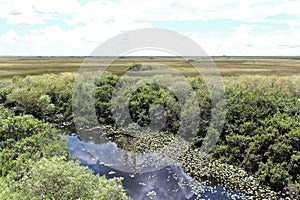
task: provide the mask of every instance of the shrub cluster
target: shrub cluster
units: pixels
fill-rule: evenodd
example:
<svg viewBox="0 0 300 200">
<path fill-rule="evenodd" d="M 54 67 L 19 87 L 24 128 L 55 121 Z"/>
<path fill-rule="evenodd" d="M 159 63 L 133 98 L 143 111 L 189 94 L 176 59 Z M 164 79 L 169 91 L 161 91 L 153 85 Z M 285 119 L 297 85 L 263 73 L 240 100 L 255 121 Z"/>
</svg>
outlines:
<svg viewBox="0 0 300 200">
<path fill-rule="evenodd" d="M 296 77 L 281 77 L 240 76 L 225 78 L 227 102 L 226 118 L 219 142 L 211 153 L 212 157 L 221 161 L 238 166 L 257 176 L 262 184 L 269 185 L 273 190 L 282 191 L 299 187 L 300 179 L 300 101 L 300 80 Z M 73 83 L 76 75 L 68 74 L 56 75 L 30 76 L 23 79 L 15 78 L 12 83 L 0 89 L 0 103 L 11 110 L 1 110 L 0 115 L 5 118 L 0 127 L 6 127 L 7 132 L 1 130 L 0 139 L 6 142 L 1 141 L 1 145 L 9 146 L 11 144 L 20 142 L 23 137 L 36 137 L 35 131 L 42 135 L 44 126 L 39 122 L 34 121 L 29 117 L 10 117 L 14 113 L 18 115 L 30 114 L 37 118 L 51 122 L 64 123 L 71 123 L 73 118 L 71 108 Z M 163 130 L 175 134 L 178 129 L 178 124 L 181 119 L 181 109 L 175 95 L 167 89 L 155 84 L 149 84 L 138 88 L 131 94 L 129 101 L 129 110 L 133 121 L 143 126 L 149 125 L 151 114 L 151 104 L 160 104 L 165 109 L 167 126 Z M 112 106 L 114 102 L 112 98 L 115 87 L 120 80 L 118 76 L 108 74 L 95 80 L 95 108 L 99 123 L 103 125 L 114 125 L 115 121 L 112 112 Z M 211 116 L 211 99 L 205 83 L 201 78 L 191 77 L 189 79 L 199 104 L 199 111 L 200 121 L 197 131 L 198 138 L 194 146 L 196 148 L 201 145 L 202 140 L 206 135 Z M 10 131 L 22 133 L 15 137 L 10 137 Z M 132 69 L 137 70 L 143 67 L 135 64 Z M 20 124 L 26 131 L 22 131 L 18 128 Z M 174 88 L 181 86 L 174 84 Z"/>
<path fill-rule="evenodd" d="M 63 157 L 54 157 L 50 158 L 43 158 L 36 162 L 30 161 L 28 163 L 28 168 L 21 179 L 18 182 L 13 180 L 9 182 L 0 178 L 0 187 L 1 185 L 0 199 L 6 200 L 17 199 L 24 199 L 28 200 L 35 199 L 101 199 L 105 200 L 118 199 L 128 199 L 123 191 L 123 188 L 120 181 L 122 179 L 107 179 L 93 174 L 93 172 L 86 167 L 82 167 L 77 163 L 72 161 L 68 161 Z"/>
<path fill-rule="evenodd" d="M 16 77 L 11 81 L 13 82 L 0 90 L 0 103 L 2 103 L 7 107 L 14 111 L 17 115 L 24 114 L 30 114 L 39 119 L 43 119 L 49 122 L 63 123 L 68 124 L 72 119 L 72 111 L 71 107 L 72 91 L 72 86 L 75 79 L 75 75 L 70 73 L 64 73 L 59 75 L 53 74 L 46 74 L 42 76 L 28 76 L 24 78 Z"/>
<path fill-rule="evenodd" d="M 6 200 L 23 199 L 117 199 L 127 199 L 120 180 L 116 179 L 107 180 L 106 178 L 93 175 L 92 171 L 86 168 L 82 167 L 78 163 L 68 159 L 68 155 L 65 138 L 58 135 L 56 130 L 50 125 L 35 118 L 31 115 L 16 116 L 13 112 L 4 107 L 0 103 L 0 199 Z"/>
<path fill-rule="evenodd" d="M 290 184 L 299 183 L 300 165 L 299 161 L 300 145 L 300 105 L 299 96 L 287 96 L 282 94 L 278 91 L 273 91 L 270 87 L 270 91 L 261 91 L 260 89 L 250 90 L 251 89 L 244 90 L 237 88 L 227 88 L 227 116 L 224 129 L 222 133 L 222 139 L 216 147 L 213 152 L 214 157 L 222 161 L 242 167 L 248 171 L 258 176 L 262 184 L 267 184 L 277 191 L 282 190 Z"/>
</svg>

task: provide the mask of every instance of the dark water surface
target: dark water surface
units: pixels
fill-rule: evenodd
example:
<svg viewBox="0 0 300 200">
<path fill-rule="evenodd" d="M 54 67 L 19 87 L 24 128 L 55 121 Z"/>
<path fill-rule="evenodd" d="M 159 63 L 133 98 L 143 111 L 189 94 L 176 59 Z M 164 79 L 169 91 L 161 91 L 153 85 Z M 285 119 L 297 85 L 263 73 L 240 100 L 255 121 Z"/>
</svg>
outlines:
<svg viewBox="0 0 300 200">
<path fill-rule="evenodd" d="M 87 166 L 94 171 L 95 174 L 104 175 L 108 178 L 119 177 L 125 178 L 122 182 L 128 196 L 129 196 L 133 199 L 141 200 L 146 199 L 168 200 L 175 199 L 197 199 L 197 195 L 199 199 L 241 199 L 237 193 L 226 190 L 220 186 L 210 187 L 201 185 L 195 181 L 188 175 L 184 171 L 180 166 L 170 165 L 143 173 L 138 173 L 130 172 L 126 167 L 120 168 L 121 165 L 124 159 L 119 159 L 127 153 L 123 150 L 118 148 L 116 144 L 112 142 L 109 142 L 101 144 L 94 144 L 90 142 L 81 142 L 77 136 L 67 136 L 68 141 L 67 144 L 70 155 L 78 160 L 82 166 Z M 117 170 L 119 169 L 126 169 L 124 170 Z"/>
</svg>

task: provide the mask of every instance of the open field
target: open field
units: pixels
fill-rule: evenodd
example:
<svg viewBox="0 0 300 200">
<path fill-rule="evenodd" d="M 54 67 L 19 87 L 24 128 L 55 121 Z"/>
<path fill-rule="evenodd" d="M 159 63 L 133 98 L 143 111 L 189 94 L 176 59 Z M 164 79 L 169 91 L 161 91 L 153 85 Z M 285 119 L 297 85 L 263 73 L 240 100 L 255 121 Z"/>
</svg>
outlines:
<svg viewBox="0 0 300 200">
<path fill-rule="evenodd" d="M 300 75 L 300 57 L 213 57 L 214 61 L 220 72 L 223 76 L 252 74 L 263 75 Z M 17 75 L 34 75 L 46 73 L 75 72 L 78 70 L 85 58 L 83 57 L 0 57 L 0 79 L 7 78 Z M 165 65 L 170 66 L 177 71 L 187 75 L 193 75 L 196 71 L 190 63 L 197 62 L 201 62 L 204 58 L 189 58 L 188 61 L 181 58 L 175 57 L 124 57 L 115 60 L 110 66 L 108 70 L 115 74 L 121 74 L 135 63 L 157 65 Z M 102 68 L 104 63 L 110 59 L 104 58 L 93 58 L 96 62 L 90 63 L 91 70 Z"/>
</svg>

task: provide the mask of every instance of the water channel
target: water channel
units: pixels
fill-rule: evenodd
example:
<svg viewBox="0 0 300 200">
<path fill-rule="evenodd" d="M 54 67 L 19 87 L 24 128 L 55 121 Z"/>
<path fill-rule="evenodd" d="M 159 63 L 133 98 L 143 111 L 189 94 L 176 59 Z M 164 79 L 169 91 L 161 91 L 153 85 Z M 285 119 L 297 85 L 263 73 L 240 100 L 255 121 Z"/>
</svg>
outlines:
<svg viewBox="0 0 300 200">
<path fill-rule="evenodd" d="M 204 186 L 195 181 L 195 180 L 184 172 L 183 168 L 171 164 L 155 170 L 149 170 L 148 172 L 140 173 L 135 173 L 126 168 L 124 164 L 124 156 L 128 161 L 128 153 L 122 149 L 118 148 L 117 144 L 113 142 L 107 142 L 100 144 L 96 144 L 92 142 L 86 142 L 82 141 L 76 136 L 71 136 L 67 136 L 67 145 L 70 156 L 78 160 L 82 166 L 87 166 L 93 170 L 94 174 L 105 175 L 107 178 L 120 177 L 124 178 L 122 182 L 128 196 L 129 196 L 133 199 L 141 200 L 146 199 L 160 199 L 164 200 L 169 199 L 218 199 L 222 200 L 231 199 L 241 199 L 237 193 L 225 190 L 222 186 Z M 123 164 L 123 168 L 119 167 Z M 124 170 L 117 170 L 119 169 L 126 169 Z"/>
</svg>

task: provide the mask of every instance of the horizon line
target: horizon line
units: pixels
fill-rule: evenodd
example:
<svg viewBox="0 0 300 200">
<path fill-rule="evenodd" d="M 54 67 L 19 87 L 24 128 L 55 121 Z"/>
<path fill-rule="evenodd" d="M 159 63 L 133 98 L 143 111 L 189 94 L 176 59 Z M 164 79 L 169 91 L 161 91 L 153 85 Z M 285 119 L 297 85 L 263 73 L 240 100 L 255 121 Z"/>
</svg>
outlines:
<svg viewBox="0 0 300 200">
<path fill-rule="evenodd" d="M 85 58 L 89 57 L 102 58 L 112 58 L 110 57 L 117 58 L 115 57 L 124 58 L 165 58 L 176 58 L 180 57 L 182 58 L 187 57 L 187 58 L 208 57 L 228 57 L 226 58 L 235 57 L 282 57 L 286 58 L 291 57 L 300 57 L 300 55 L 262 55 L 264 56 L 258 55 L 230 55 L 212 56 L 208 56 L 210 55 L 204 56 L 170 56 L 172 55 L 164 56 L 81 56 L 73 55 L 75 56 L 69 55 L 64 56 L 58 55 L 29 55 L 31 56 L 25 55 L 0 55 L 0 59 L 2 57 L 34 57 L 38 58 L 47 57 L 70 57 Z"/>
</svg>

